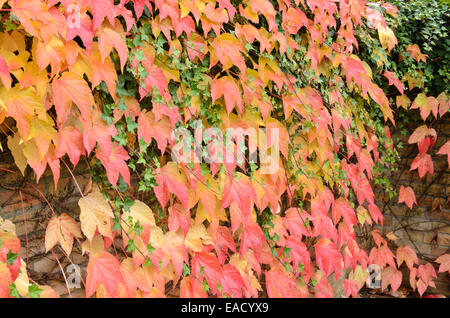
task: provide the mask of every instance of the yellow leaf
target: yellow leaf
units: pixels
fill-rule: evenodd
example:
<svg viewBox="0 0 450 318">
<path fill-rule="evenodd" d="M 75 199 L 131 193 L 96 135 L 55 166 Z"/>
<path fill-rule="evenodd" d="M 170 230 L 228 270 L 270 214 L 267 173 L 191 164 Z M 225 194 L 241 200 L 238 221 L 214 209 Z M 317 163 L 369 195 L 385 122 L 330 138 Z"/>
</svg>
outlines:
<svg viewBox="0 0 450 318">
<path fill-rule="evenodd" d="M 2 219 L 4 218 L 0 217 L 0 231 L 14 233 L 12 234 L 16 234 L 16 231 L 14 223 L 13 223 L 9 220 L 4 220 Z"/>
<path fill-rule="evenodd" d="M 371 218 L 368 212 L 364 207 L 360 206 L 357 209 L 357 217 L 360 224 L 363 225 L 367 222 L 369 224 L 371 224 L 372 223 Z"/>
<path fill-rule="evenodd" d="M 411 100 L 409 99 L 407 95 L 396 96 L 396 101 L 397 107 L 401 107 L 407 110 L 411 104 Z"/>
<path fill-rule="evenodd" d="M 153 214 L 153 210 L 144 203 L 138 200 L 136 200 L 132 207 L 131 206 L 130 211 L 126 211 L 122 216 L 123 222 L 121 222 L 124 229 L 128 232 L 129 226 L 132 224 L 128 224 L 130 216 L 134 223 L 138 222 L 142 226 L 155 226 L 155 220 Z"/>
<path fill-rule="evenodd" d="M 355 268 L 355 270 L 350 272 L 349 275 L 349 279 L 356 281 L 358 283 L 358 287 L 361 288 L 364 284 L 369 276 L 369 272 L 366 270 L 362 270 L 361 266 L 359 265 L 358 264 Z"/>
<path fill-rule="evenodd" d="M 24 154 L 23 150 L 23 146 L 21 143 L 21 139 L 18 135 L 18 134 L 13 135 L 15 136 L 8 136 L 8 140 L 7 144 L 9 149 L 10 149 L 13 156 L 15 162 L 17 166 L 23 175 L 25 170 L 27 166 L 27 159 Z"/>
<path fill-rule="evenodd" d="M 96 236 L 90 243 L 88 239 L 82 243 L 82 252 L 83 256 L 87 251 L 90 255 L 94 255 L 104 250 L 104 241 L 102 237 L 100 236 Z"/>
<path fill-rule="evenodd" d="M 205 228 L 203 224 L 202 224 L 191 226 L 185 238 L 185 244 L 186 248 L 196 252 L 198 252 L 202 251 L 204 243 L 206 245 L 211 243 L 211 238 Z"/>
<path fill-rule="evenodd" d="M 96 229 L 103 235 L 112 238 L 111 226 L 110 222 L 110 218 L 114 218 L 113 212 L 109 204 L 100 192 L 96 191 L 84 197 L 79 200 L 79 205 L 81 212 L 80 214 L 81 228 L 83 232 L 91 243 L 94 236 Z"/>
<path fill-rule="evenodd" d="M 389 52 L 398 44 L 398 41 L 393 31 L 389 27 L 385 27 L 380 24 L 379 23 L 378 28 L 379 39 L 383 48 Z"/>
<path fill-rule="evenodd" d="M 390 240 L 394 241 L 398 239 L 398 238 L 393 232 L 389 232 L 391 233 L 386 234 L 386 237 Z"/>
</svg>

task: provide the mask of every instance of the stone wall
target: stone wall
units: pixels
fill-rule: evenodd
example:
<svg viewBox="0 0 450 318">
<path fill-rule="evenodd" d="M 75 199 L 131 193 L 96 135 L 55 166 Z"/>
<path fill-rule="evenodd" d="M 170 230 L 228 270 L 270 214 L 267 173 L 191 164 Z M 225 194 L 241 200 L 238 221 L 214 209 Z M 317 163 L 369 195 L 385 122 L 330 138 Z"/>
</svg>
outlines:
<svg viewBox="0 0 450 318">
<path fill-rule="evenodd" d="M 378 202 L 385 217 L 385 221 L 383 229 L 384 233 L 392 232 L 400 239 L 394 244 L 401 245 L 409 245 L 414 247 L 420 258 L 431 262 L 444 253 L 450 253 L 450 171 L 446 155 L 434 155 L 446 141 L 450 140 L 450 116 L 448 115 L 434 123 L 433 128 L 438 132 L 438 138 L 431 153 L 434 165 L 434 175 L 427 174 L 424 178 L 420 179 L 417 170 L 410 171 L 411 164 L 418 153 L 417 145 L 408 145 L 408 138 L 419 124 L 411 124 L 406 127 L 408 134 L 402 135 L 398 130 L 393 132 L 393 138 L 398 139 L 405 146 L 399 152 L 401 159 L 397 166 L 398 170 L 390 175 L 390 180 L 398 192 L 401 185 L 412 187 L 416 195 L 417 204 L 411 210 L 403 203 L 398 205 L 398 197 L 389 200 L 389 195 L 378 188 Z M 436 285 L 436 290 L 431 290 L 450 296 L 450 275 L 446 273 L 440 273 Z"/>
<path fill-rule="evenodd" d="M 23 260 L 27 261 L 30 278 L 40 284 L 51 285 L 61 296 L 68 296 L 68 292 L 61 269 L 62 266 L 68 280 L 71 274 L 67 267 L 72 263 L 79 265 L 82 272 L 85 267 L 89 258 L 81 255 L 81 245 L 75 240 L 73 251 L 69 260 L 58 246 L 53 249 L 55 253 L 50 252 L 46 253 L 44 241 L 46 226 L 53 214 L 52 209 L 58 214 L 65 213 L 79 220 L 78 202 L 80 195 L 72 176 L 67 170 L 62 169 L 57 191 L 55 191 L 52 175 L 47 172 L 42 177 L 38 185 L 33 173 L 29 167 L 25 170 L 25 177 L 18 171 L 9 153 L 3 152 L 0 156 L 0 217 L 11 220 L 16 225 L 16 233 L 21 241 L 21 256 Z M 88 181 L 85 165 L 80 164 L 73 173 L 82 190 Z M 73 288 L 71 292 L 73 297 L 81 297 L 85 294 L 82 289 Z M 61 265 L 56 260 L 55 255 L 57 256 Z"/>
</svg>

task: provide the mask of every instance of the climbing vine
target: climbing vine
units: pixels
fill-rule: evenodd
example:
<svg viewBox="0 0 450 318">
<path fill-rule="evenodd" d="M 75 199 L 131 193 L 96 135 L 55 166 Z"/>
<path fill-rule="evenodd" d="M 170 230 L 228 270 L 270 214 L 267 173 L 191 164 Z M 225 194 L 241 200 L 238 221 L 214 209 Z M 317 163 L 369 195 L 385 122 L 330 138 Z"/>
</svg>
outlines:
<svg viewBox="0 0 450 318">
<path fill-rule="evenodd" d="M 393 252 L 377 227 L 384 223 L 372 187 L 376 183 L 411 207 L 416 198 L 411 188 L 395 189 L 385 176 L 397 157 L 388 125 L 396 125 L 396 108 L 419 109 L 422 120 L 446 116 L 450 105 L 445 91 L 436 97 L 411 91 L 421 86 L 418 73 L 398 74 L 399 46 L 392 28 L 399 10 L 389 3 L 360 0 L 120 0 L 2 0 L 1 4 L 0 87 L 0 124 L 18 168 L 23 173 L 29 165 L 38 179 L 50 168 L 57 188 L 61 166 L 70 170 L 85 159 L 93 176 L 89 192 L 80 190 L 80 215 L 76 220 L 56 208 L 46 228 L 45 244 L 47 252 L 59 245 L 69 258 L 75 241 L 89 257 L 85 288 L 87 297 L 164 297 L 170 285 L 182 297 L 333 297 L 331 282 L 344 274 L 346 295 L 356 297 L 369 275 L 368 266 L 377 265 L 382 275 L 382 289 L 398 290 L 402 280 L 401 264 L 408 266 L 410 285 L 422 295 L 437 275 L 432 263 L 420 263 L 412 247 L 404 246 Z M 57 294 L 48 287 L 29 282 L 25 263 L 19 255 L 20 243 L 10 222 L 0 221 L 0 297 L 49 297 Z M 418 144 L 419 154 L 410 167 L 421 176 L 434 172 L 430 152 L 437 132 L 427 123 L 412 134 L 408 142 Z M 411 65 L 424 65 L 428 58 L 412 43 L 399 55 Z M 366 252 L 355 235 L 363 229 L 370 232 L 375 246 Z M 440 272 L 449 271 L 449 254 L 436 259 Z M 450 157 L 450 141 L 437 152 Z"/>
</svg>

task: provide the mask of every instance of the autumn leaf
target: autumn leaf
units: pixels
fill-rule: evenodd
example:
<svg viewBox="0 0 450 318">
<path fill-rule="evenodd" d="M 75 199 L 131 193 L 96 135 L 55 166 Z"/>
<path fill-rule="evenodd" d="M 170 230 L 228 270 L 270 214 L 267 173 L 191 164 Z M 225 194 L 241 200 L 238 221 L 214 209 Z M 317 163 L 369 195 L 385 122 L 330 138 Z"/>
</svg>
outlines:
<svg viewBox="0 0 450 318">
<path fill-rule="evenodd" d="M 414 203 L 416 203 L 417 204 L 415 195 L 414 190 L 410 187 L 404 187 L 403 184 L 400 188 L 399 197 L 399 203 L 403 203 L 404 202 L 411 210 Z"/>
<path fill-rule="evenodd" d="M 339 199 L 334 201 L 332 210 L 334 223 L 337 224 L 341 217 L 342 215 L 343 217 L 345 222 L 348 226 L 357 224 L 357 220 L 356 215 L 353 208 L 352 208 L 347 200 L 343 198 L 339 198 Z"/>
<path fill-rule="evenodd" d="M 171 136 L 171 126 L 169 121 L 165 118 L 158 121 L 155 118 L 153 112 L 148 112 L 142 111 L 139 117 L 137 122 L 138 126 L 138 138 L 141 139 L 141 138 L 148 144 L 152 143 L 152 139 L 155 139 L 160 150 L 162 154 L 164 154 L 167 146 Z"/>
<path fill-rule="evenodd" d="M 168 164 L 161 168 L 155 178 L 158 185 L 154 190 L 156 196 L 163 207 L 167 205 L 171 193 L 175 194 L 179 199 L 185 209 L 188 209 L 189 197 L 187 189 L 187 181 L 186 177 L 178 167 L 178 165 L 174 162 L 169 162 Z"/>
<path fill-rule="evenodd" d="M 63 124 L 66 121 L 71 109 L 72 102 L 76 104 L 80 110 L 81 114 L 86 118 L 90 117 L 92 106 L 95 104 L 91 90 L 84 79 L 79 75 L 70 72 L 66 72 L 59 78 L 54 80 L 52 84 L 53 98 L 59 122 Z"/>
<path fill-rule="evenodd" d="M 402 281 L 402 273 L 394 267 L 390 266 L 389 266 L 385 268 L 384 268 L 381 273 L 381 281 L 382 285 L 381 289 L 384 290 L 389 286 L 387 285 L 391 285 L 393 292 L 396 292 L 400 286 Z"/>
<path fill-rule="evenodd" d="M 222 96 L 224 96 L 225 102 L 226 107 L 228 114 L 236 107 L 242 115 L 243 109 L 243 103 L 240 90 L 233 78 L 229 76 L 225 76 L 218 79 L 214 79 L 211 85 L 211 96 L 213 102 Z"/>
<path fill-rule="evenodd" d="M 344 286 L 346 294 L 346 295 L 348 298 L 351 294 L 353 298 L 359 297 L 358 296 L 358 292 L 360 288 L 359 289 L 358 283 L 354 280 L 346 279 L 344 282 Z"/>
<path fill-rule="evenodd" d="M 81 238 L 81 234 L 79 226 L 77 222 L 66 214 L 64 213 L 59 216 L 54 216 L 49 222 L 46 229 L 45 241 L 46 253 L 50 250 L 59 242 L 64 250 L 69 256 L 72 250 L 73 242 L 74 237 Z"/>
<path fill-rule="evenodd" d="M 389 81 L 389 85 L 394 85 L 403 96 L 404 92 L 403 84 L 396 76 L 393 72 L 385 72 L 384 75 L 388 80 Z"/>
<path fill-rule="evenodd" d="M 266 274 L 267 293 L 270 298 L 297 298 L 299 294 L 296 288 L 295 277 L 289 273 L 283 268 L 279 266 L 270 269 Z"/>
<path fill-rule="evenodd" d="M 443 145 L 437 153 L 437 154 L 446 155 L 448 156 L 448 164 L 450 168 L 450 140 Z"/>
<path fill-rule="evenodd" d="M 126 220 L 125 224 L 129 220 L 130 216 L 134 222 L 139 222 L 139 225 L 144 226 L 149 226 L 151 227 L 156 225 L 153 212 L 149 206 L 143 202 L 139 200 L 135 200 L 133 204 L 128 211 L 124 211 L 123 216 L 122 214 L 122 219 Z M 128 224 L 125 228 L 129 228 Z"/>
<path fill-rule="evenodd" d="M 400 267 L 401 266 L 404 261 L 405 263 L 409 269 L 412 269 L 414 264 L 418 264 L 418 258 L 415 252 L 412 248 L 408 246 L 403 246 L 405 247 L 398 247 L 396 256 L 398 267 Z"/>
<path fill-rule="evenodd" d="M 421 125 L 423 126 L 418 127 L 409 138 L 408 143 L 412 144 L 421 142 L 426 136 L 438 137 L 436 132 L 433 128 L 429 128 L 425 125 Z"/>
<path fill-rule="evenodd" d="M 411 109 L 418 109 L 420 110 L 420 114 L 421 116 L 424 121 L 427 119 L 431 112 L 432 112 L 435 117 L 437 116 L 438 112 L 438 108 L 439 104 L 436 98 L 432 97 L 428 97 L 423 93 L 419 93 L 411 106 Z"/>
<path fill-rule="evenodd" d="M 428 56 L 429 55 L 422 54 L 420 49 L 418 45 L 416 44 L 412 44 L 408 46 L 406 50 L 411 56 L 413 58 L 418 62 L 422 61 L 425 62 Z"/>
<path fill-rule="evenodd" d="M 424 155 L 419 154 L 413 161 L 411 165 L 411 171 L 417 169 L 419 173 L 419 177 L 422 178 L 426 175 L 427 172 L 431 174 L 432 176 L 434 173 L 434 167 L 432 159 L 430 155 L 428 154 L 422 154 Z"/>
<path fill-rule="evenodd" d="M 125 182 L 129 185 L 131 185 L 130 180 L 130 172 L 126 162 L 130 157 L 125 149 L 116 143 L 112 143 L 112 149 L 110 154 L 108 155 L 105 154 L 103 148 L 98 148 L 97 154 L 97 158 L 101 161 L 106 170 L 107 176 L 109 181 L 112 185 L 116 185 L 118 181 L 120 174 Z"/>
<path fill-rule="evenodd" d="M 439 271 L 439 273 L 449 271 L 450 273 L 450 254 L 444 254 L 435 260 L 436 263 L 440 264 Z"/>
<path fill-rule="evenodd" d="M 188 233 L 191 219 L 189 211 L 186 211 L 183 206 L 179 204 L 176 204 L 168 208 L 169 212 L 169 217 L 168 221 L 169 229 L 172 231 L 177 232 L 178 228 L 182 229 L 184 237 Z"/>
<path fill-rule="evenodd" d="M 223 33 L 214 40 L 214 48 L 218 59 L 221 63 L 224 69 L 225 70 L 231 68 L 234 64 L 239 68 L 242 74 L 245 74 L 245 61 L 241 53 L 245 52 L 242 45 L 237 38 L 232 35 L 228 33 Z"/>
<path fill-rule="evenodd" d="M 128 54 L 128 48 L 126 44 L 124 31 L 121 25 L 118 22 L 116 29 L 106 25 L 101 26 L 97 32 L 98 36 L 98 45 L 102 60 L 103 63 L 111 52 L 112 48 L 115 48 L 119 54 L 120 60 L 121 69 L 123 69 L 127 60 Z"/>
<path fill-rule="evenodd" d="M 116 258 L 107 252 L 104 251 L 94 255 L 90 255 L 87 269 L 86 288 L 86 297 L 89 297 L 98 290 L 99 286 L 103 286 L 108 294 L 109 297 L 116 297 L 121 283 L 124 287 L 125 285 L 120 268 L 120 263 Z"/>
<path fill-rule="evenodd" d="M 78 203 L 81 211 L 80 214 L 81 228 L 83 232 L 89 240 L 91 242 L 97 230 L 101 234 L 112 239 L 111 224 L 110 219 L 115 217 L 109 204 L 104 197 L 99 191 L 95 191 L 80 199 Z"/>
<path fill-rule="evenodd" d="M 23 145 L 21 144 L 21 140 L 20 135 L 16 134 L 13 136 L 8 136 L 8 148 L 10 149 L 14 159 L 14 161 L 17 166 L 23 175 L 27 166 L 27 159 L 24 154 L 23 151 Z"/>
<path fill-rule="evenodd" d="M 0 56 L 0 78 L 4 86 L 10 88 L 11 86 L 12 80 L 9 69 L 7 63 L 4 58 Z"/>
<path fill-rule="evenodd" d="M 250 214 L 254 204 L 256 201 L 256 194 L 253 188 L 249 177 L 244 175 L 238 172 L 236 178 L 229 177 L 223 191 L 224 193 L 221 204 L 224 209 L 230 206 L 232 202 L 236 202 L 238 206 L 245 215 L 249 215 Z"/>
<path fill-rule="evenodd" d="M 330 240 L 325 238 L 321 238 L 315 245 L 317 264 L 320 269 L 324 271 L 325 275 L 328 276 L 334 271 L 338 277 L 341 271 L 341 267 L 340 263 L 342 259 L 342 257 L 336 245 Z"/>
<path fill-rule="evenodd" d="M 191 250 L 195 252 L 200 252 L 203 250 L 203 246 L 211 244 L 211 238 L 206 230 L 205 226 L 202 224 L 198 224 L 200 225 L 195 225 L 190 227 L 185 237 L 185 239 L 184 243 L 187 249 Z"/>
<path fill-rule="evenodd" d="M 12 280 L 11 274 L 5 262 L 0 262 L 0 298 L 10 298 L 10 291 L 9 287 L 13 282 L 13 278 Z"/>
<path fill-rule="evenodd" d="M 114 25 L 115 12 L 116 12 L 113 0 L 89 0 L 92 12 L 93 18 L 93 29 L 95 30 L 100 27 L 105 18 L 107 18 L 111 25 Z"/>
<path fill-rule="evenodd" d="M 59 142 L 57 148 L 57 153 L 58 157 L 62 157 L 66 154 L 68 155 L 71 162 L 75 167 L 79 161 L 80 156 L 86 152 L 83 145 L 83 139 L 82 135 L 78 129 L 72 126 L 66 126 L 58 131 L 58 140 Z"/>
<path fill-rule="evenodd" d="M 21 259 L 19 255 L 21 246 L 20 241 L 17 237 L 14 232 L 4 231 L 0 231 L 0 242 L 2 243 L 0 246 L 0 265 L 2 262 L 7 265 L 13 281 L 16 280 L 19 274 L 19 270 L 21 265 Z"/>
<path fill-rule="evenodd" d="M 398 44 L 398 41 L 395 35 L 392 30 L 388 27 L 381 24 L 379 24 L 378 27 L 379 40 L 383 48 L 389 52 Z"/>
<path fill-rule="evenodd" d="M 407 95 L 396 96 L 396 103 L 397 107 L 401 107 L 407 110 L 411 104 L 411 100 L 409 99 Z"/>
</svg>

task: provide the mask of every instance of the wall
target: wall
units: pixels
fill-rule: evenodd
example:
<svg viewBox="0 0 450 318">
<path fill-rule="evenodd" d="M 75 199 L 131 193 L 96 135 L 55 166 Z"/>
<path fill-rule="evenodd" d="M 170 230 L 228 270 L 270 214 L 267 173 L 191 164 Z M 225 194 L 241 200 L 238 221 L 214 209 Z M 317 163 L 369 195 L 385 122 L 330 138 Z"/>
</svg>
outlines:
<svg viewBox="0 0 450 318">
<path fill-rule="evenodd" d="M 44 243 L 46 225 L 53 214 L 50 205 L 58 213 L 66 213 L 78 220 L 79 211 L 78 207 L 79 193 L 72 176 L 67 170 L 62 170 L 58 188 L 55 193 L 53 178 L 47 171 L 37 185 L 30 167 L 26 168 L 25 177 L 16 168 L 10 154 L 3 152 L 0 156 L 0 216 L 4 219 L 10 219 L 16 226 L 16 234 L 20 238 L 22 247 L 21 256 L 28 264 L 30 278 L 38 283 L 52 286 L 60 295 L 69 296 L 64 278 L 61 272 L 60 266 L 51 252 L 46 253 Z M 81 247 L 75 240 L 70 262 L 58 246 L 53 249 L 66 273 L 68 279 L 71 274 L 67 271 L 67 267 L 72 262 L 81 266 L 81 271 L 86 266 L 88 258 L 81 255 Z M 82 189 L 87 184 L 88 178 L 85 172 L 85 165 L 80 164 L 73 172 L 74 176 Z M 85 295 L 82 289 L 72 289 L 72 297 Z"/>
<path fill-rule="evenodd" d="M 393 132 L 393 139 L 398 138 L 405 147 L 399 151 L 401 159 L 397 166 L 398 170 L 390 175 L 390 180 L 398 192 L 401 185 L 412 187 L 416 195 L 417 204 L 411 210 L 404 204 L 398 204 L 398 196 L 389 201 L 389 196 L 378 187 L 378 201 L 380 208 L 385 216 L 384 233 L 393 232 L 399 239 L 393 243 L 400 245 L 409 245 L 414 247 L 420 258 L 430 261 L 445 253 L 450 253 L 450 170 L 448 164 L 447 156 L 435 154 L 446 141 L 450 140 L 450 116 L 448 115 L 432 124 L 439 135 L 431 153 L 434 165 L 434 175 L 427 174 L 423 179 L 419 178 L 417 170 L 410 171 L 411 164 L 418 153 L 417 145 L 408 145 L 408 138 L 419 124 L 411 124 L 406 127 L 408 134 L 402 135 L 398 130 Z M 448 272 L 439 274 L 435 292 L 443 293 L 450 296 L 450 276 Z"/>
</svg>

